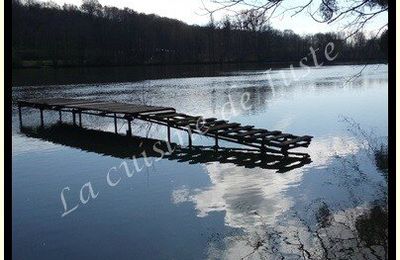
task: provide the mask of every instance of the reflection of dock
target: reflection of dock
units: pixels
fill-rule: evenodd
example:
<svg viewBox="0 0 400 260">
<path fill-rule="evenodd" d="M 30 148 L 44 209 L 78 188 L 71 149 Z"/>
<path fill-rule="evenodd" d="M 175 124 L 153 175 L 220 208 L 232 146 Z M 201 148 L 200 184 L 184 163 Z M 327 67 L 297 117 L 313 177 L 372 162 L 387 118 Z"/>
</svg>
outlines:
<svg viewBox="0 0 400 260">
<path fill-rule="evenodd" d="M 166 141 L 138 137 L 134 136 L 130 138 L 112 133 L 89 129 L 84 129 L 76 126 L 64 124 L 56 124 L 45 128 L 39 127 L 35 128 L 27 127 L 22 127 L 21 132 L 27 136 L 40 139 L 90 152 L 111 156 L 124 159 L 140 158 L 145 156 L 150 157 L 159 157 L 180 162 L 187 162 L 191 164 L 212 162 L 229 163 L 248 168 L 253 168 L 257 167 L 265 169 L 272 169 L 281 172 L 285 172 L 312 162 L 307 154 L 291 153 L 287 156 L 272 154 L 264 154 L 257 150 L 241 149 L 231 149 L 223 148 L 215 149 L 214 147 L 194 146 L 191 148 L 184 148 L 173 143 L 169 145 Z"/>
<path fill-rule="evenodd" d="M 128 135 L 132 136 L 131 124 L 134 119 L 142 120 L 166 126 L 168 130 L 168 140 L 170 140 L 170 128 L 179 129 L 188 132 L 189 147 L 192 147 L 192 133 L 204 135 L 215 139 L 215 146 L 218 147 L 218 140 L 223 140 L 248 146 L 260 149 L 263 152 L 288 154 L 288 150 L 299 147 L 308 147 L 313 136 L 297 136 L 279 131 L 271 131 L 264 129 L 254 128 L 254 126 L 243 126 L 238 123 L 234 123 L 214 118 L 204 118 L 200 116 L 192 116 L 176 112 L 174 108 L 111 102 L 104 102 L 86 99 L 75 99 L 56 98 L 52 99 L 41 99 L 18 101 L 20 122 L 22 126 L 22 120 L 21 107 L 32 107 L 40 109 L 41 121 L 41 125 L 44 126 L 43 109 L 59 111 L 60 123 L 62 120 L 62 112 L 68 112 L 72 113 L 74 126 L 77 122 L 76 117 L 78 116 L 79 122 L 79 126 L 82 126 L 82 114 L 86 114 L 114 118 L 115 132 L 117 132 L 117 119 L 123 119 L 128 121 Z"/>
</svg>

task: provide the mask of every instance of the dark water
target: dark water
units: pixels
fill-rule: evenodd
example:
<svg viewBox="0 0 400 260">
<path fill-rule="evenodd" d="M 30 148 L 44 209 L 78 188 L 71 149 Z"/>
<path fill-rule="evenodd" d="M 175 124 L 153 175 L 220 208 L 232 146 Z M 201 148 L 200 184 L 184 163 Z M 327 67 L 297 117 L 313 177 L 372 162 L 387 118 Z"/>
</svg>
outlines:
<svg viewBox="0 0 400 260">
<path fill-rule="evenodd" d="M 379 160 L 381 145 L 386 144 L 388 127 L 387 114 L 388 81 L 386 65 L 372 65 L 364 69 L 361 76 L 348 79 L 361 70 L 363 66 L 339 66 L 305 69 L 254 70 L 223 72 L 210 77 L 187 77 L 129 82 L 62 85 L 46 85 L 46 79 L 41 86 L 37 76 L 17 74 L 24 86 L 13 87 L 13 100 L 42 97 L 75 97 L 170 106 L 175 107 L 179 112 L 221 118 L 272 130 L 276 129 L 300 135 L 307 134 L 315 136 L 310 147 L 297 150 L 310 154 L 311 162 L 289 162 L 286 168 L 260 166 L 254 156 L 238 151 L 223 149 L 216 153 L 204 147 L 198 147 L 195 152 L 185 149 L 186 135 L 174 131 L 173 142 L 180 143 L 181 136 L 183 144 L 179 154 L 167 156 L 161 159 L 150 152 L 154 139 L 165 139 L 165 128 L 134 121 L 133 132 L 142 138 L 127 139 L 98 130 L 114 131 L 113 120 L 83 115 L 83 124 L 88 130 L 56 125 L 58 112 L 45 112 L 46 129 L 39 129 L 39 112 L 33 109 L 23 109 L 23 126 L 20 130 L 16 106 L 13 118 L 13 252 L 15 259 L 239 259 L 294 259 L 306 257 L 316 259 L 335 258 L 374 259 L 385 258 L 385 248 L 387 173 Z M 213 146 L 213 141 L 203 137 L 198 137 L 192 141 L 197 146 Z M 68 211 L 78 204 L 77 209 L 62 217 L 64 209 L 60 194 L 63 189 Z M 84 205 L 80 200 L 80 189 L 85 201 L 89 194 L 89 183 L 95 196 Z M 128 126 L 119 121 L 119 131 L 123 136 Z M 144 148 L 149 152 L 149 162 L 139 155 Z M 107 182 L 108 171 L 113 182 L 121 179 L 113 188 Z M 84 83 L 87 75 L 74 73 L 74 83 L 81 76 Z M 132 178 L 126 175 L 124 161 L 133 174 Z M 64 114 L 63 120 L 71 123 L 71 115 Z M 220 146 L 233 147 L 229 143 L 221 142 Z M 100 74 L 99 79 L 108 74 L 106 70 Z M 243 107 L 240 99 L 249 100 Z M 26 82 L 30 76 L 33 84 Z M 137 160 L 129 159 L 136 154 Z"/>
<path fill-rule="evenodd" d="M 50 67 L 23 69 L 19 69 L 13 70 L 12 79 L 14 86 L 37 85 L 91 83 L 128 82 L 152 79 L 160 79 L 182 77 L 194 77 L 217 76 L 240 70 L 265 70 L 265 68 L 284 68 L 290 66 L 286 63 L 271 63 L 267 64 L 253 63 L 247 63 L 245 64 L 225 64 L 203 65 L 199 64 L 187 65 L 159 65 L 120 67 L 85 67 L 87 68 L 71 67 L 61 68 L 55 69 Z"/>
</svg>

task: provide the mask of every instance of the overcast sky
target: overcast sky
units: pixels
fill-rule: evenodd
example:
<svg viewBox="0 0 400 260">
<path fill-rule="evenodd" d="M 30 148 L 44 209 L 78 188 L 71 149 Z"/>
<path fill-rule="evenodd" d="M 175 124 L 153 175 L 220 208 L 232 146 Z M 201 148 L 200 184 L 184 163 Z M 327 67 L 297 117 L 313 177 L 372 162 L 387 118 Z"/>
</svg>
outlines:
<svg viewBox="0 0 400 260">
<path fill-rule="evenodd" d="M 162 16 L 177 19 L 185 22 L 191 24 L 205 25 L 210 19 L 208 15 L 204 15 L 205 13 L 201 0 L 98 0 L 102 5 L 113 6 L 121 8 L 127 7 L 136 11 L 148 14 L 153 13 Z M 304 12 L 293 17 L 291 17 L 291 13 L 281 14 L 284 8 L 289 8 L 295 4 L 300 4 L 303 0 L 286 0 L 283 4 L 279 12 L 277 11 L 275 15 L 271 20 L 271 24 L 273 28 L 281 30 L 290 29 L 299 34 L 303 34 L 320 32 L 337 31 L 342 30 L 343 25 L 339 24 L 328 25 L 315 22 L 306 12 Z M 366 27 L 367 31 L 376 30 L 380 28 L 387 23 L 387 15 L 385 14 L 379 16 L 371 23 Z M 81 6 L 82 0 L 51 0 L 62 6 L 65 3 Z M 206 7 L 212 9 L 213 5 L 209 1 L 211 0 L 203 0 Z M 219 12 L 214 19 L 218 20 L 224 16 L 227 12 Z M 43 2 L 47 0 L 39 0 Z"/>
</svg>

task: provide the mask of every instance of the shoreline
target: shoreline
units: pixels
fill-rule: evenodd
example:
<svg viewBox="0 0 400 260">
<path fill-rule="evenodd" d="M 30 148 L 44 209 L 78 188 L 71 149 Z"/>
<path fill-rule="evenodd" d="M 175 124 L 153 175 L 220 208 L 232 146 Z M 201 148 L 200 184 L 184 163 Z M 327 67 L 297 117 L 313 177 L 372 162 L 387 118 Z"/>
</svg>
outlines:
<svg viewBox="0 0 400 260">
<path fill-rule="evenodd" d="M 12 67 L 12 70 L 39 69 L 64 69 L 95 68 L 126 68 L 133 67 L 131 68 L 140 67 L 159 67 L 200 66 L 242 66 L 261 65 L 281 68 L 282 67 L 293 65 L 295 67 L 299 67 L 299 61 L 264 62 L 260 61 L 256 62 L 214 62 L 192 63 L 166 63 L 142 64 L 120 65 L 104 64 L 106 65 L 60 65 L 56 66 L 52 65 L 39 65 L 39 60 L 35 64 L 31 65 L 20 66 L 16 66 Z M 331 62 L 327 65 L 331 66 L 338 65 L 356 65 L 373 64 L 388 63 L 388 60 L 382 59 L 375 59 L 371 60 L 365 60 L 345 61 Z"/>
</svg>

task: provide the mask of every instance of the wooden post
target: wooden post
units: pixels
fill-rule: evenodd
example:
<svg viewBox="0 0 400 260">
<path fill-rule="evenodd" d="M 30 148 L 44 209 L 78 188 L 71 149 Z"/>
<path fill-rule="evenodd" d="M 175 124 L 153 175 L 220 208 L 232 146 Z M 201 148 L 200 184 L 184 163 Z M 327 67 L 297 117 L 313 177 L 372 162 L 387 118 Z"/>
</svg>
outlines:
<svg viewBox="0 0 400 260">
<path fill-rule="evenodd" d="M 188 138 L 189 144 L 189 148 L 192 148 L 192 134 L 189 128 L 188 133 Z"/>
<path fill-rule="evenodd" d="M 169 124 L 167 127 L 167 130 L 168 134 L 167 132 L 168 138 L 168 142 L 171 143 L 171 132 Z"/>
<path fill-rule="evenodd" d="M 130 136 L 132 136 L 132 132 L 131 125 L 132 118 L 128 118 L 128 131 L 127 135 Z"/>
<path fill-rule="evenodd" d="M 81 111 L 77 112 L 79 113 L 79 126 L 82 127 L 82 115 Z"/>
<path fill-rule="evenodd" d="M 22 127 L 22 115 L 21 106 L 22 105 L 18 104 L 18 108 L 19 118 L 19 123 L 20 121 L 19 125 L 21 129 Z"/>
<path fill-rule="evenodd" d="M 169 120 L 167 117 L 167 134 L 168 142 L 171 143 L 171 133 Z"/>
<path fill-rule="evenodd" d="M 62 122 L 62 112 L 60 108 L 59 113 L 59 122 Z"/>
<path fill-rule="evenodd" d="M 41 127 L 44 127 L 44 121 L 43 108 L 40 108 L 40 115 Z"/>
<path fill-rule="evenodd" d="M 118 133 L 117 124 L 117 120 L 116 113 L 114 113 L 114 121 L 115 133 L 117 134 Z"/>
<path fill-rule="evenodd" d="M 76 114 L 75 110 L 72 110 L 73 120 L 73 124 L 75 127 L 76 123 Z"/>
<path fill-rule="evenodd" d="M 215 134 L 215 147 L 217 150 L 218 146 L 218 134 Z"/>
</svg>

